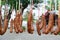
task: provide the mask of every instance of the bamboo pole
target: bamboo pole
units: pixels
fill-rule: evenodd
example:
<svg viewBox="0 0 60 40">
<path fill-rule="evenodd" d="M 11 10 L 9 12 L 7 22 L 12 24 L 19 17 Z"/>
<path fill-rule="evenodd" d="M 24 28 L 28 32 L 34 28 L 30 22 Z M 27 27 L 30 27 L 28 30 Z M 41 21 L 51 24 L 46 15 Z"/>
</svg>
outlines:
<svg viewBox="0 0 60 40">
<path fill-rule="evenodd" d="M 60 1 L 59 1 L 58 5 L 59 3 L 58 7 L 58 11 L 59 11 L 58 17 L 60 17 Z"/>
<path fill-rule="evenodd" d="M 33 1 L 33 0 L 30 1 L 31 6 L 30 10 L 32 11 Z"/>
<path fill-rule="evenodd" d="M 16 2 L 16 12 L 17 10 L 17 0 Z"/>
<path fill-rule="evenodd" d="M 51 8 L 52 0 L 50 0 L 50 10 L 51 12 Z"/>
<path fill-rule="evenodd" d="M 21 11 L 20 8 L 21 10 L 20 5 L 20 0 L 19 1 L 19 11 Z"/>
<path fill-rule="evenodd" d="M 40 11 L 39 6 L 38 8 L 38 19 L 41 17 L 39 16 L 40 14 L 39 15 Z"/>
<path fill-rule="evenodd" d="M 57 8 L 57 0 L 55 0 L 55 12 Z"/>
<path fill-rule="evenodd" d="M 1 5 L 1 0 L 0 1 L 0 7 Z"/>
</svg>

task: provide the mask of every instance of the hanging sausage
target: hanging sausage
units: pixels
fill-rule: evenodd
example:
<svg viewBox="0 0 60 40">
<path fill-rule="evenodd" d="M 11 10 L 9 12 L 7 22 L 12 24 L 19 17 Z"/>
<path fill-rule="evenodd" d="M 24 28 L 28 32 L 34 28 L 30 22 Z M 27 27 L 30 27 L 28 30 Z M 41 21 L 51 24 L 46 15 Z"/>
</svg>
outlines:
<svg viewBox="0 0 60 40">
<path fill-rule="evenodd" d="M 10 20 L 11 20 L 10 23 L 10 33 L 14 32 L 13 31 L 13 24 L 14 26 L 13 22 L 14 24 L 14 19 L 12 19 L 12 16 L 14 16 L 13 13 L 13 5 L 12 7 L 12 11 L 11 9 L 12 12 Z"/>
<path fill-rule="evenodd" d="M 57 22 L 58 20 L 58 22 L 56 30 L 55 29 L 54 34 L 57 35 L 60 31 L 60 6 L 58 6 L 59 13 L 58 18 Z"/>
<path fill-rule="evenodd" d="M 39 20 L 36 21 L 36 26 L 38 34 L 41 35 L 39 24 Z"/>
<path fill-rule="evenodd" d="M 0 35 L 3 35 L 6 31 L 8 27 L 8 17 L 7 17 L 8 15 L 6 14 L 5 19 L 4 19 L 4 27 L 2 28 L 2 24 L 1 24 L 2 17 L 1 17 L 1 7 L 0 7 Z M 6 12 L 7 13 L 7 12 Z"/>
<path fill-rule="evenodd" d="M 28 20 L 27 25 L 28 33 L 34 34 L 33 33 L 34 29 L 32 23 L 33 25 L 33 17 L 31 11 L 28 15 Z"/>
<path fill-rule="evenodd" d="M 10 33 L 14 32 L 13 31 L 13 19 L 11 19 L 10 26 Z"/>
<path fill-rule="evenodd" d="M 55 29 L 55 30 L 51 31 L 55 34 L 53 35 L 57 35 L 60 31 L 60 18 L 58 14 L 58 23 L 56 28 Z"/>
<path fill-rule="evenodd" d="M 54 15 L 50 13 L 49 17 L 49 21 L 45 32 L 47 34 L 50 32 L 54 25 L 54 16 L 53 18 Z"/>
<path fill-rule="evenodd" d="M 19 26 L 20 30 L 19 30 L 21 34 L 23 32 L 22 25 L 23 20 L 22 13 L 20 13 L 19 20 Z"/>
<path fill-rule="evenodd" d="M 20 33 L 18 31 L 17 21 L 17 17 L 15 17 L 14 20 L 14 29 L 16 33 Z"/>
<path fill-rule="evenodd" d="M 22 13 L 22 2 L 21 4 L 21 8 L 20 10 L 20 5 L 19 6 L 19 15 L 20 13 L 19 18 L 19 30 L 20 28 L 19 32 L 22 33 L 23 31 L 22 24 L 23 20 Z M 19 3 L 20 4 L 20 1 Z"/>
<path fill-rule="evenodd" d="M 0 36 L 2 34 L 2 30 L 1 19 L 2 19 L 1 12 L 1 5 L 0 7 Z"/>
<path fill-rule="evenodd" d="M 23 32 L 22 25 L 23 17 L 22 19 L 22 15 L 18 10 L 16 17 L 16 23 L 17 29 L 21 34 Z"/>
<path fill-rule="evenodd" d="M 42 15 L 43 17 L 42 16 L 43 20 L 43 24 L 42 33 L 44 34 L 46 30 L 46 22 L 45 15 Z"/>
<path fill-rule="evenodd" d="M 40 19 L 36 21 L 36 26 L 38 34 L 41 35 L 40 29 L 41 29 L 39 24 L 43 25 L 42 24 L 42 21 L 41 23 Z"/>
<path fill-rule="evenodd" d="M 32 3 L 31 8 L 29 13 L 28 16 L 27 27 L 28 33 L 33 34 L 34 29 L 33 24 L 33 17 L 32 12 L 33 0 L 31 1 Z"/>
</svg>

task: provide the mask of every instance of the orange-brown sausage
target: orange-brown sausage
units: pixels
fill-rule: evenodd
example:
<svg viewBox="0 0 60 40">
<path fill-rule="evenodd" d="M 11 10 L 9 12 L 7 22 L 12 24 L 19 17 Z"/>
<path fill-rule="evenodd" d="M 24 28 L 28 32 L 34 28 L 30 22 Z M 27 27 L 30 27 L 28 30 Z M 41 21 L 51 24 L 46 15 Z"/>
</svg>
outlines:
<svg viewBox="0 0 60 40">
<path fill-rule="evenodd" d="M 6 14 L 4 21 L 4 25 L 2 29 L 2 25 L 1 23 L 2 19 L 1 10 L 1 6 L 0 9 L 0 35 L 6 34 L 5 33 L 8 27 L 8 19 Z"/>
<path fill-rule="evenodd" d="M 32 13 L 29 13 L 28 16 L 28 20 L 27 24 L 28 32 L 29 33 L 33 34 L 34 29 L 32 23 L 33 25 L 33 18 Z"/>
<path fill-rule="evenodd" d="M 4 34 L 6 31 L 8 27 L 8 21 L 7 16 L 4 21 L 4 28 L 2 28 L 3 32 L 2 34 Z"/>
<path fill-rule="evenodd" d="M 17 23 L 16 25 L 17 21 L 16 23 L 16 17 L 14 20 L 14 29 L 16 33 L 19 33 L 17 27 Z"/>
<path fill-rule="evenodd" d="M 2 29 L 1 19 L 2 21 L 1 11 L 0 9 L 0 35 L 6 34 L 5 33 L 8 27 L 8 19 L 6 14 L 6 16 L 4 20 L 4 27 Z"/>
<path fill-rule="evenodd" d="M 54 24 L 54 20 L 52 19 L 54 19 L 53 14 L 50 14 L 49 17 L 49 21 L 48 25 L 46 29 L 46 34 L 48 34 L 51 30 L 52 29 Z"/>
<path fill-rule="evenodd" d="M 43 24 L 42 33 L 44 34 L 46 30 L 46 22 L 45 15 L 42 15 L 43 17 L 42 16 L 43 20 Z"/>
<path fill-rule="evenodd" d="M 19 25 L 20 31 L 21 34 L 23 31 L 22 26 L 23 18 L 21 12 L 20 14 L 20 19 L 19 17 L 20 24 L 19 22 L 20 27 Z"/>
<path fill-rule="evenodd" d="M 2 34 L 2 30 L 1 19 L 1 14 L 0 16 L 0 36 Z"/>
<path fill-rule="evenodd" d="M 54 33 L 56 36 L 60 31 L 60 17 L 58 15 L 58 24 L 56 29 Z"/>
<path fill-rule="evenodd" d="M 1 24 L 0 29 L 0 35 L 6 34 L 4 33 L 7 31 L 8 25 L 8 19 L 6 17 L 4 20 L 4 27 L 2 29 L 1 19 L 0 22 L 0 26 Z"/>
<path fill-rule="evenodd" d="M 41 35 L 39 24 L 40 23 L 38 19 L 36 22 L 36 26 L 38 34 L 39 35 Z"/>
<path fill-rule="evenodd" d="M 13 19 L 11 19 L 10 26 L 10 33 L 14 32 L 13 31 Z"/>
</svg>

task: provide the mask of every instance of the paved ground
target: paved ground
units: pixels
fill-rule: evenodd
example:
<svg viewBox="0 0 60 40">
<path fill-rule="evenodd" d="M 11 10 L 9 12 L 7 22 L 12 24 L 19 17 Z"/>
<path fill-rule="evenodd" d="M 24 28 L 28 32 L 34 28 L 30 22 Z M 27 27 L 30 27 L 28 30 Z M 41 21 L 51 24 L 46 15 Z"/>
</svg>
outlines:
<svg viewBox="0 0 60 40">
<path fill-rule="evenodd" d="M 49 34 L 47 35 L 43 34 L 40 36 L 37 34 L 36 29 L 36 25 L 34 25 L 34 30 L 35 28 L 34 34 L 30 34 L 26 32 L 28 31 L 26 31 L 22 33 L 16 34 L 15 32 L 11 33 L 10 33 L 8 28 L 7 32 L 3 35 L 1 36 L 0 34 L 0 40 L 60 40 L 60 35 L 55 35 L 51 34 L 53 35 Z M 25 22 L 24 25 L 27 29 L 26 25 L 27 26 Z"/>
<path fill-rule="evenodd" d="M 42 34 L 40 37 L 35 30 L 34 34 L 30 34 L 26 32 L 21 33 L 17 34 L 15 32 L 11 33 L 9 33 L 9 28 L 6 33 L 3 35 L 1 36 L 0 34 L 0 40 L 60 40 L 60 35 L 55 35 L 51 34 L 53 35 L 49 34 L 48 35 Z"/>
</svg>

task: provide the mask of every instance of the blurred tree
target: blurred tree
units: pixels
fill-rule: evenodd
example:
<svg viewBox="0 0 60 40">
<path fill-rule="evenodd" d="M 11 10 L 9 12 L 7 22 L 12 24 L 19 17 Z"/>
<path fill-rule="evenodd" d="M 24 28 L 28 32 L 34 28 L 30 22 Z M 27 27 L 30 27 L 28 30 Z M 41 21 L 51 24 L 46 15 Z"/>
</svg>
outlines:
<svg viewBox="0 0 60 40">
<path fill-rule="evenodd" d="M 43 3 L 43 0 L 37 0 L 41 3 Z"/>
<path fill-rule="evenodd" d="M 19 0 L 2 0 L 2 5 L 5 5 L 5 3 L 9 4 L 11 7 L 12 9 L 12 5 L 16 10 L 16 5 L 18 10 L 19 8 Z M 30 0 L 20 0 L 22 4 L 22 8 L 23 6 L 22 11 L 28 6 L 29 3 L 30 5 Z M 34 0 L 33 3 L 44 2 L 41 0 Z M 17 1 L 17 6 L 16 4 Z"/>
<path fill-rule="evenodd" d="M 22 13 L 23 11 L 23 10 L 27 7 L 30 2 L 29 0 L 21 0 L 22 5 L 23 9 L 22 7 Z"/>
<path fill-rule="evenodd" d="M 5 0 L 1 0 L 1 4 L 4 5 L 5 5 Z"/>
</svg>

